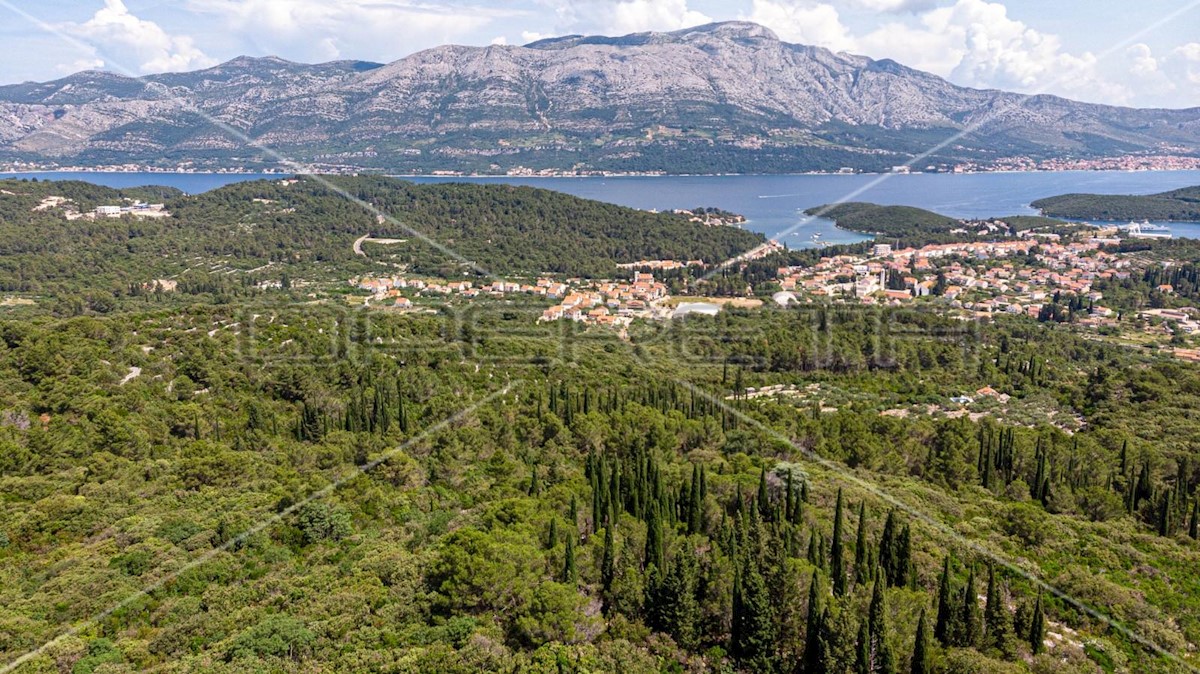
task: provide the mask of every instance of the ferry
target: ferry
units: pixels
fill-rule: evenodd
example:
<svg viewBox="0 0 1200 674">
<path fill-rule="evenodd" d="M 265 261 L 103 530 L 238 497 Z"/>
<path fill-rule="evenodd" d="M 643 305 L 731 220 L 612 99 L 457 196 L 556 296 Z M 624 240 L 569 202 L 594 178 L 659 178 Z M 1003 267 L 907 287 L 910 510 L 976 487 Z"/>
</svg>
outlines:
<svg viewBox="0 0 1200 674">
<path fill-rule="evenodd" d="M 1152 224 L 1147 221 L 1140 222 L 1142 223 L 1132 222 L 1119 228 L 1131 238 L 1142 239 L 1168 239 L 1172 238 L 1169 228 L 1165 226 Z"/>
</svg>

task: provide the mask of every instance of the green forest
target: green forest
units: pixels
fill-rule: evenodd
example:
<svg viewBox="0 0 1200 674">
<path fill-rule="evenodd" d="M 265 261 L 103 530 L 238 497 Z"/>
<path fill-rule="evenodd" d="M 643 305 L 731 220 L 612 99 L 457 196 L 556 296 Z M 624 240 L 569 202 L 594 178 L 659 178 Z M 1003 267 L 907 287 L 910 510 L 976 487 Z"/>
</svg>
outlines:
<svg viewBox="0 0 1200 674">
<path fill-rule="evenodd" d="M 707 227 L 675 215 L 650 213 L 533 188 L 470 184 L 414 184 L 378 176 L 242 182 L 192 197 L 164 187 L 119 191 L 79 182 L 0 181 L 0 290 L 65 295 L 128 295 L 130 286 L 189 272 L 230 272 L 227 282 L 253 284 L 267 278 L 278 280 L 284 273 L 322 279 L 380 269 L 379 262 L 420 273 L 473 276 L 486 274 L 612 276 L 616 265 L 645 259 L 726 260 L 763 242 L 761 235 L 733 227 Z M 86 214 L 99 205 L 117 205 L 141 199 L 164 203 L 170 218 L 134 217 L 66 220 L 62 215 L 67 206 L 36 210 L 51 195 L 73 200 L 69 207 Z M 354 254 L 354 241 L 365 235 L 403 240 L 399 244 L 369 249 L 374 261 Z"/>
<path fill-rule="evenodd" d="M 1200 367 L 1027 318 L 961 321 L 936 310 L 819 304 L 726 309 L 716 316 L 631 324 L 624 334 L 570 322 L 537 323 L 544 306 L 511 297 L 408 313 L 351 306 L 338 291 L 350 274 L 387 265 L 454 266 L 428 246 L 404 262 L 355 255 L 351 244 L 364 233 L 405 238 L 402 227 L 378 221 L 359 204 L 304 179 L 297 183 L 248 183 L 193 197 L 163 191 L 115 193 L 77 184 L 4 183 L 0 226 L 30 239 L 4 237 L 6 292 L 35 301 L 0 306 L 0 671 L 59 673 L 182 672 L 694 672 L 794 674 L 1193 672 L 1200 633 Z M 377 178 L 343 178 L 335 184 L 412 227 L 427 227 L 484 262 L 515 269 L 554 262 L 579 270 L 663 251 L 706 257 L 754 244 L 756 235 L 522 189 L 411 185 Z M 31 209 L 51 193 L 90 205 L 161 195 L 171 218 L 74 220 Z M 1104 291 L 1134 295 L 1167 281 L 1194 298 L 1198 282 L 1195 265 L 1149 269 Z M 179 273 L 177 292 L 144 291 L 141 282 Z M 488 245 L 501 231 L 525 238 L 530 250 Z M 960 395 L 992 401 L 975 415 L 951 404 Z M 660 242 L 632 231 L 642 225 L 684 237 Z M 565 222 L 575 254 L 548 239 Z M 794 251 L 792 262 L 813 261 L 819 251 Z"/>
<path fill-rule="evenodd" d="M 839 228 L 874 235 L 882 242 L 891 242 L 903 247 L 911 247 L 1014 235 L 1032 229 L 1054 233 L 1062 233 L 1077 227 L 1052 218 L 1033 216 L 1012 216 L 981 221 L 996 224 L 996 230 L 981 236 L 976 229 L 954 218 L 916 207 L 893 205 L 886 206 L 861 202 L 848 202 L 811 208 L 805 211 L 806 215 L 823 217 L 833 220 Z"/>
<path fill-rule="evenodd" d="M 1031 205 L 1048 216 L 1075 219 L 1084 219 L 1106 221 L 1151 220 L 1200 221 L 1200 187 L 1191 187 L 1150 195 L 1067 194 L 1033 201 Z"/>
</svg>

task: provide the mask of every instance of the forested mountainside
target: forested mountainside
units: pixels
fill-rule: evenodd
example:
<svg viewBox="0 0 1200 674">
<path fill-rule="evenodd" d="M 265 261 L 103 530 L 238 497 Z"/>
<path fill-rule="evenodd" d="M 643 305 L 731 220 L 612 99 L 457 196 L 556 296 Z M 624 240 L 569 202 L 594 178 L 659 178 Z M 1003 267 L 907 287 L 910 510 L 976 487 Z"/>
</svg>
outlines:
<svg viewBox="0 0 1200 674">
<path fill-rule="evenodd" d="M 293 276 L 310 272 L 327 276 L 377 268 L 370 260 L 355 254 L 355 241 L 364 236 L 401 240 L 370 252 L 411 271 L 480 274 L 560 274 L 612 276 L 617 264 L 652 259 L 723 261 L 762 243 L 762 236 L 731 226 L 707 226 L 673 214 L 656 214 L 525 187 L 460 184 L 419 185 L 375 176 L 247 182 L 190 197 L 169 189 L 114 190 L 78 182 L 0 181 L 0 288 L 11 291 L 86 290 L 125 294 L 130 286 L 195 270 L 206 271 L 219 267 L 244 271 L 228 280 L 252 283 L 291 270 Z M 163 202 L 168 217 L 76 218 L 102 205 L 124 205 L 141 200 Z M 454 247 L 459 256 L 448 255 L 413 232 Z M 338 193 L 350 193 L 357 203 Z"/>
<path fill-rule="evenodd" d="M 1200 222 L 1200 186 L 1147 195 L 1066 194 L 1034 201 L 1031 205 L 1049 216 L 1107 221 L 1130 220 L 1172 220 Z"/>
<path fill-rule="evenodd" d="M 131 78 L 100 72 L 82 72 L 55 82 L 0 86 L 0 158 L 70 165 L 148 164 L 217 167 L 279 166 L 269 147 L 301 162 L 404 172 L 442 170 L 501 172 L 517 167 L 566 171 L 664 171 L 670 173 L 765 173 L 840 169 L 885 170 L 955 139 L 916 168 L 968 161 L 985 163 L 1005 157 L 1074 158 L 1139 153 L 1195 154 L 1200 151 L 1200 110 L 1141 110 L 962 87 L 896 63 L 783 42 L 766 27 L 732 21 L 668 33 L 556 38 L 522 46 L 438 47 L 386 65 L 349 61 L 312 65 L 243 57 L 202 71 Z"/>
</svg>

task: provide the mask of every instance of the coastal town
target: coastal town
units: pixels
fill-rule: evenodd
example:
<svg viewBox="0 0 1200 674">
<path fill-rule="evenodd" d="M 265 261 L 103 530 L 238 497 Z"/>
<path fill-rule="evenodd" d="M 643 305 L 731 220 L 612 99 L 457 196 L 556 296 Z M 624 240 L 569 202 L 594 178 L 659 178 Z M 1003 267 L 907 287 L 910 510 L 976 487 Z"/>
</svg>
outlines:
<svg viewBox="0 0 1200 674">
<path fill-rule="evenodd" d="M 845 253 L 823 256 L 814 264 L 778 267 L 775 272 L 773 293 L 756 292 L 777 305 L 821 303 L 900 307 L 926 304 L 973 319 L 989 319 L 1000 316 L 1022 316 L 1041 321 L 1069 321 L 1079 327 L 1096 329 L 1128 327 L 1147 335 L 1191 335 L 1200 332 L 1200 309 L 1179 306 L 1145 307 L 1122 319 L 1121 311 L 1108 306 L 1101 285 L 1135 278 L 1151 263 L 1141 255 L 1116 251 L 1122 240 L 1141 235 L 1136 227 L 1090 228 L 1068 236 L 1041 231 L 1012 232 L 1002 220 L 963 222 L 967 231 L 996 235 L 982 240 L 899 248 L 877 242 L 858 254 Z M 568 321 L 620 330 L 621 334 L 636 320 L 665 320 L 693 314 L 717 314 L 731 298 L 704 298 L 704 283 L 686 285 L 673 296 L 665 275 L 700 279 L 713 268 L 701 260 L 644 260 L 620 265 L 629 278 L 604 280 L 545 276 L 522 282 L 498 280 L 483 284 L 470 280 L 450 281 L 393 275 L 350 279 L 350 284 L 366 295 L 354 295 L 368 308 L 413 311 L 454 298 L 468 300 L 524 296 L 547 302 L 538 319 L 543 322 Z M 783 250 L 772 240 L 741 259 L 764 259 Z M 747 286 L 740 306 L 762 306 L 754 288 Z M 1162 296 L 1171 296 L 1175 289 L 1166 283 L 1153 290 Z"/>
</svg>

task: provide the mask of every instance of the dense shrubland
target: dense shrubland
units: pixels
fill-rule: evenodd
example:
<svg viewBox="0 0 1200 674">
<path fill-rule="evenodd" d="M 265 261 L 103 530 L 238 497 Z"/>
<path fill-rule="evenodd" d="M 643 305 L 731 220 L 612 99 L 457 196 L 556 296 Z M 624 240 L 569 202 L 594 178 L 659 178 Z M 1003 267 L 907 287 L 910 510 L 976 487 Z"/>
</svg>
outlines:
<svg viewBox="0 0 1200 674">
<path fill-rule="evenodd" d="M 262 298 L 165 310 L 144 296 L 114 315 L 10 320 L 0 326 L 0 650 L 8 661 L 82 621 L 82 627 L 27 663 L 27 671 L 207 670 L 366 671 L 1184 671 L 1029 580 L 1034 574 L 1182 658 L 1198 636 L 1195 449 L 1200 378 L 1193 366 L 1144 357 L 1024 319 L 976 327 L 925 313 L 831 309 L 740 311 L 635 330 L 630 343 L 561 326 L 533 327 L 519 314 L 469 329 L 454 315 L 407 316 L 278 303 Z M 1048 423 L 1009 423 L 1002 412 L 976 420 L 938 415 L 881 416 L 886 407 L 928 404 L 985 386 L 1020 400 L 1049 401 L 1087 420 L 1073 436 Z M 836 386 L 864 394 L 822 412 L 821 400 L 751 397 L 746 390 L 779 383 Z M 87 620 L 146 586 L 154 587 L 92 623 Z M 336 483 L 337 487 L 313 502 L 305 497 Z"/>
</svg>

